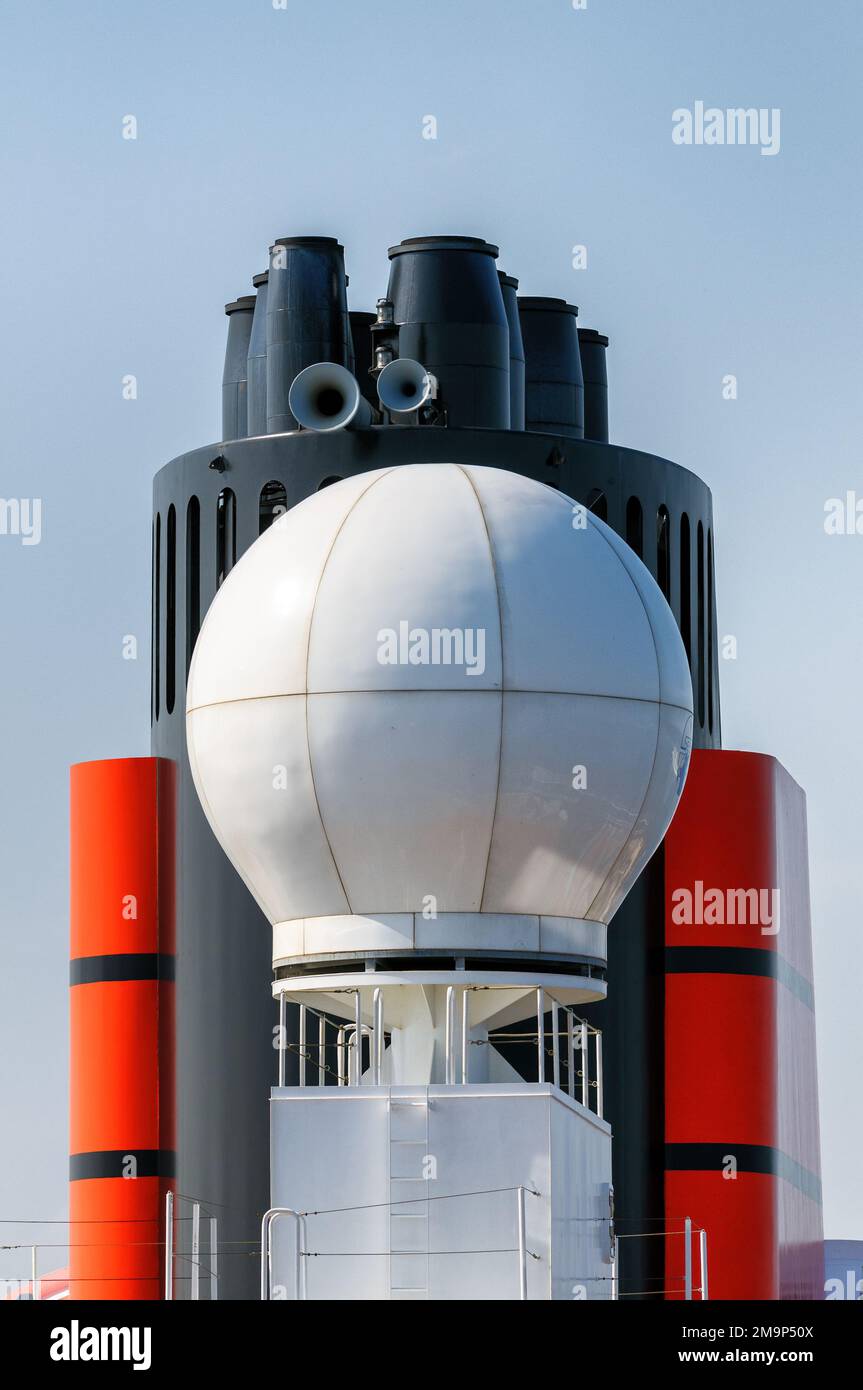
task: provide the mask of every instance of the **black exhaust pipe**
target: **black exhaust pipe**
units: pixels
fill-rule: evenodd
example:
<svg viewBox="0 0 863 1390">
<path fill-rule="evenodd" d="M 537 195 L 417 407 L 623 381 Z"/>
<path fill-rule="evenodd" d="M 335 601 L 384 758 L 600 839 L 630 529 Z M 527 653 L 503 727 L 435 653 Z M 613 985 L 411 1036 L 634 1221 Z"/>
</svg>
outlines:
<svg viewBox="0 0 863 1390">
<path fill-rule="evenodd" d="M 378 319 L 374 312 L 360 311 L 350 311 L 349 316 L 354 356 L 354 365 L 353 370 L 364 398 L 377 410 L 378 400 L 375 384 L 369 374 L 373 364 L 373 348 L 371 326 Z"/>
<path fill-rule="evenodd" d="M 247 419 L 247 358 L 255 300 L 255 296 L 244 296 L 225 305 L 225 312 L 229 320 L 227 341 L 222 383 L 222 440 L 245 438 L 248 432 Z"/>
<path fill-rule="evenodd" d="M 407 239 L 389 250 L 391 265 L 387 298 L 392 304 L 398 332 L 398 356 L 417 360 L 438 380 L 442 410 L 449 426 L 508 429 L 510 416 L 509 331 L 500 283 L 495 266 L 498 248 L 478 238 L 458 236 L 433 236 Z"/>
<path fill-rule="evenodd" d="M 267 433 L 267 385 L 266 376 L 268 271 L 253 276 L 253 285 L 257 291 L 249 344 L 247 367 L 247 404 L 249 436 L 258 436 Z"/>
<path fill-rule="evenodd" d="M 584 435 L 586 439 L 609 443 L 608 394 L 606 351 L 609 341 L 608 337 L 592 329 L 579 327 L 578 335 L 584 382 Z"/>
<path fill-rule="evenodd" d="M 567 436 L 579 439 L 584 438 L 584 385 L 576 322 L 577 308 L 561 299 L 538 297 L 519 297 L 518 304 L 524 345 L 526 382 L 526 430 Z"/>
<path fill-rule="evenodd" d="M 348 368 L 353 355 L 347 308 L 344 249 L 333 237 L 304 237 L 279 238 L 270 250 L 267 315 L 267 433 L 279 433 L 296 429 L 298 425 L 289 408 L 290 387 L 300 371 L 318 362 L 332 362 Z"/>
<path fill-rule="evenodd" d="M 509 329 L 510 405 L 510 429 L 521 431 L 525 430 L 525 355 L 519 315 L 517 293 L 519 280 L 502 272 L 498 272 Z"/>
</svg>

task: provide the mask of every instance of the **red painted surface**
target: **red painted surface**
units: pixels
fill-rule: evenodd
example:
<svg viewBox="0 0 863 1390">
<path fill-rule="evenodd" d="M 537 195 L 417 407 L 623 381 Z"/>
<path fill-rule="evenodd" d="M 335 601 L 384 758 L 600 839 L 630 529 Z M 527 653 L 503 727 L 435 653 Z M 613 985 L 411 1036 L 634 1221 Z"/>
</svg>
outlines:
<svg viewBox="0 0 863 1390">
<path fill-rule="evenodd" d="M 736 1179 L 724 1178 L 721 1172 L 671 1172 L 666 1174 L 666 1229 L 680 1233 L 667 1238 L 666 1247 L 666 1298 L 672 1302 L 684 1298 L 684 1255 L 683 1218 L 691 1216 L 695 1228 L 702 1227 L 708 1232 L 708 1291 L 710 1300 L 725 1299 L 764 1300 L 778 1297 L 779 1248 L 776 1209 L 775 1179 L 768 1175 L 739 1173 Z M 698 1300 L 701 1282 L 698 1235 L 693 1236 L 692 1266 L 694 1298 Z"/>
<path fill-rule="evenodd" d="M 775 1005 L 776 983 L 771 979 L 754 976 L 669 974 L 666 978 L 666 1139 L 667 1143 L 726 1142 L 732 1137 L 741 1144 L 773 1145 L 776 1140 L 776 1092 L 778 1077 L 776 1048 Z"/>
<path fill-rule="evenodd" d="M 813 1013 L 784 982 L 740 969 L 723 973 L 698 970 L 666 974 L 665 1080 L 666 1143 L 681 1145 L 720 1145 L 721 1153 L 713 1170 L 666 1171 L 666 1222 L 676 1232 L 686 1216 L 708 1232 L 710 1298 L 749 1299 L 820 1297 L 821 1213 L 819 1203 L 799 1186 L 769 1172 L 746 1171 L 742 1157 L 735 1178 L 723 1175 L 734 1171 L 735 1146 L 753 1145 L 781 1153 L 819 1178 L 818 1114 Z M 743 952 L 774 952 L 797 971 L 798 988 L 811 986 L 811 956 L 804 796 L 774 758 L 759 754 L 712 750 L 695 752 L 682 800 L 665 842 L 666 947 L 721 947 Z M 780 890 L 779 932 L 761 929 L 769 923 L 675 922 L 676 890 L 687 888 L 695 900 L 700 896 L 719 888 L 726 905 L 733 890 Z M 672 1297 L 682 1297 L 683 1240 L 671 1235 L 666 1247 L 666 1283 Z M 697 1242 L 692 1263 L 697 1276 Z"/>
<path fill-rule="evenodd" d="M 71 958 L 175 954 L 175 769 L 169 760 L 141 757 L 80 764 L 71 769 Z M 71 989 L 71 1079 L 70 1152 L 74 1154 L 145 1150 L 172 1152 L 175 1147 L 174 1074 L 174 984 L 166 980 L 127 979 L 74 985 Z M 70 1182 L 70 1297 L 75 1298 L 121 1299 L 159 1298 L 162 1278 L 164 1193 L 172 1183 L 158 1177 L 83 1178 Z"/>
</svg>

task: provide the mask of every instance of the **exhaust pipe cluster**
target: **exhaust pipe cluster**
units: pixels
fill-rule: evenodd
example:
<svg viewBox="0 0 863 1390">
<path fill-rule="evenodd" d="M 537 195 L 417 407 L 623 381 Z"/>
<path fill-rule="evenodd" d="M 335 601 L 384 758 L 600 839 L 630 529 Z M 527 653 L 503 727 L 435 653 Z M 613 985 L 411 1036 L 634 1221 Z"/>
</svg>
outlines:
<svg viewBox="0 0 863 1390">
<path fill-rule="evenodd" d="M 376 313 L 348 310 L 344 249 L 333 237 L 280 237 L 270 248 L 269 268 L 252 279 L 256 293 L 228 303 L 229 329 L 223 381 L 223 440 L 306 429 L 322 433 L 381 424 L 522 430 L 608 442 L 606 336 L 577 326 L 577 308 L 563 300 L 518 296 L 518 280 L 495 269 L 498 248 L 478 238 L 455 236 L 410 238 L 389 249 L 390 272 L 386 295 L 378 301 Z"/>
</svg>

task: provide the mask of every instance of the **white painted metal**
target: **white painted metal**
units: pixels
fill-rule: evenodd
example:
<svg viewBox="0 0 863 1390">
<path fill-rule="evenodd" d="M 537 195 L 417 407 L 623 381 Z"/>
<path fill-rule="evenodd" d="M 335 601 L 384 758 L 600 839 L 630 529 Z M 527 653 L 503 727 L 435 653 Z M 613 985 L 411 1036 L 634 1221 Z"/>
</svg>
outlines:
<svg viewBox="0 0 863 1390">
<path fill-rule="evenodd" d="M 307 1010 L 305 1005 L 301 1004 L 299 1010 L 299 1028 L 298 1049 L 299 1085 L 303 1088 L 306 1084 L 306 1072 L 307 1032 L 306 1028 Z"/>
<path fill-rule="evenodd" d="M 173 1300 L 173 1256 L 174 1234 L 174 1192 L 169 1190 L 166 1194 L 165 1205 L 165 1255 L 164 1278 L 164 1297 L 167 1302 Z"/>
<path fill-rule="evenodd" d="M 261 1240 L 261 1298 L 264 1302 L 270 1299 L 273 1285 L 272 1272 L 273 1263 L 272 1230 L 279 1219 L 286 1216 L 293 1218 L 296 1223 L 295 1274 L 294 1297 L 300 1301 L 306 1298 L 305 1239 L 306 1223 L 304 1214 L 287 1207 L 276 1207 L 268 1210 L 262 1219 Z"/>
<path fill-rule="evenodd" d="M 325 1016 L 321 1014 L 318 1021 L 318 1085 L 326 1085 L 326 1031 L 327 1021 Z"/>
<path fill-rule="evenodd" d="M 469 1010 L 470 990 L 466 988 L 461 991 L 461 1084 L 467 1084 L 469 1080 L 469 1065 L 470 1031 Z"/>
<path fill-rule="evenodd" d="M 344 366 L 323 360 L 304 369 L 294 378 L 289 391 L 289 408 L 301 427 L 321 433 L 337 431 L 351 425 L 369 425 L 372 421 L 372 409 L 361 393 L 358 381 Z M 337 409 L 321 409 L 326 400 L 331 405 L 341 402 Z"/>
<path fill-rule="evenodd" d="M 595 1045 L 596 1082 L 597 1100 L 597 1114 L 602 1118 L 604 1111 L 603 1065 L 602 1042 L 602 1034 L 598 1031 L 594 1031 Z"/>
<path fill-rule="evenodd" d="M 560 1087 L 560 1059 L 559 1036 L 559 1011 L 557 1003 L 553 1001 L 551 1010 L 552 1045 L 553 1067 L 553 1083 L 556 1087 Z"/>
<path fill-rule="evenodd" d="M 455 990 L 453 986 L 448 986 L 446 993 L 445 1053 L 445 1076 L 446 1084 L 451 1085 L 455 1083 L 454 1037 L 455 1033 Z"/>
<path fill-rule="evenodd" d="M 278 1052 L 278 1086 L 285 1086 L 286 1070 L 286 1041 L 287 1037 L 286 1024 L 286 997 L 284 992 L 279 992 Z"/>
<path fill-rule="evenodd" d="M 373 1085 L 380 1085 L 382 1071 L 384 1051 L 383 993 L 380 988 L 376 988 L 373 993 L 373 1026 L 371 1044 L 371 1063 L 372 1075 L 371 1080 Z"/>
<path fill-rule="evenodd" d="M 582 1022 L 580 1028 L 582 1083 L 582 1103 L 586 1109 L 589 1105 L 589 1040 L 587 1023 Z"/>
<path fill-rule="evenodd" d="M 424 942 L 434 942 L 436 920 L 447 949 L 463 955 L 489 936 L 477 916 L 539 921 L 539 950 L 574 952 L 583 933 L 607 922 L 667 827 L 685 778 L 692 699 L 685 654 L 672 615 L 646 569 L 604 524 L 555 491 L 500 469 L 466 468 L 454 464 L 404 466 L 342 481 L 286 512 L 245 554 L 215 597 L 195 650 L 188 692 L 188 741 L 194 777 L 213 830 L 276 928 L 279 959 L 331 952 L 337 935 L 347 951 L 416 949 L 418 921 Z M 574 784 L 572 748 L 587 749 L 587 792 Z M 425 660 L 420 646 L 436 632 L 445 634 L 436 653 L 456 660 Z M 393 633 L 396 661 L 386 661 L 386 633 Z M 422 916 L 431 893 L 436 914 Z"/>
<path fill-rule="evenodd" d="M 543 988 L 537 988 L 536 995 L 537 1037 L 537 1076 L 540 1083 L 545 1081 L 544 1019 L 545 1003 Z"/>
<path fill-rule="evenodd" d="M 575 1095 L 575 1065 L 574 1056 L 575 1052 L 574 1039 L 574 1031 L 576 1024 L 575 1018 L 571 1010 L 567 1010 L 567 1071 L 568 1093 L 572 1099 Z"/>
<path fill-rule="evenodd" d="M 210 1216 L 209 1221 L 209 1233 L 210 1285 L 210 1300 L 218 1300 L 218 1224 L 216 1216 Z"/>
<path fill-rule="evenodd" d="M 377 381 L 377 391 L 382 406 L 392 414 L 408 414 L 416 412 L 425 402 L 437 394 L 437 383 L 435 377 L 418 361 L 408 358 L 396 358 L 381 371 Z"/>
<path fill-rule="evenodd" d="M 201 1210 L 199 1202 L 193 1201 L 192 1208 L 191 1260 L 190 1295 L 192 1301 L 198 1301 L 200 1297 L 200 1218 Z"/>
<path fill-rule="evenodd" d="M 346 1070 L 348 1063 L 345 1042 L 346 1029 L 344 1025 L 338 1029 L 337 1038 L 337 1063 L 338 1077 L 337 1086 L 343 1086 L 349 1084 L 349 1076 Z"/>
<path fill-rule="evenodd" d="M 692 1300 L 693 1291 L 692 1272 L 692 1219 L 686 1216 L 684 1224 L 684 1300 Z"/>
<path fill-rule="evenodd" d="M 505 1085 L 366 1086 L 351 1093 L 335 1088 L 286 1088 L 272 1093 L 272 1204 L 307 1213 L 304 1266 L 309 1300 L 519 1300 L 524 1278 L 529 1300 L 572 1300 L 574 1284 L 585 1282 L 590 1300 L 611 1297 L 605 1232 L 610 1178 L 610 1127 L 552 1086 L 522 1083 Z M 294 1299 L 298 1283 L 296 1246 L 286 1233 L 272 1244 L 273 1280 Z M 524 1264 L 520 1253 L 517 1188 L 525 1189 Z M 506 1144 L 489 1143 L 492 1134 L 506 1134 Z"/>
<path fill-rule="evenodd" d="M 525 1186 L 519 1185 L 517 1189 L 517 1232 L 519 1263 L 519 1296 L 520 1300 L 526 1301 L 528 1296 L 527 1289 L 526 1215 L 525 1210 Z"/>
<path fill-rule="evenodd" d="M 707 1231 L 702 1228 L 699 1233 L 700 1276 L 701 1290 L 701 1301 L 707 1301 L 709 1297 L 708 1282 Z"/>
<path fill-rule="evenodd" d="M 355 1065 L 354 1083 L 357 1087 L 362 1085 L 362 1039 L 363 1035 L 362 1012 L 362 1000 L 361 991 L 357 988 L 355 997 L 354 1057 Z"/>
</svg>

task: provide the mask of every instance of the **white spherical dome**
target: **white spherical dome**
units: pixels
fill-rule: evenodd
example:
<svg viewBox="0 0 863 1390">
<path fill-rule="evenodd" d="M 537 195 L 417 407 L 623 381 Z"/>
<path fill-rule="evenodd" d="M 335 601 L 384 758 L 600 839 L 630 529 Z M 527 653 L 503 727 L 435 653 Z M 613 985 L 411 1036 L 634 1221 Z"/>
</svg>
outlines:
<svg viewBox="0 0 863 1390">
<path fill-rule="evenodd" d="M 480 949 L 604 957 L 604 927 L 667 830 L 685 780 L 692 723 L 692 689 L 685 652 L 671 612 L 646 568 L 609 527 L 558 492 L 524 477 L 494 468 L 429 463 L 367 473 L 331 485 L 283 515 L 246 553 L 217 592 L 195 648 L 186 698 L 188 747 L 195 784 L 214 833 L 274 927 L 276 960 L 326 953 L 444 948 L 463 954 Z"/>
</svg>

